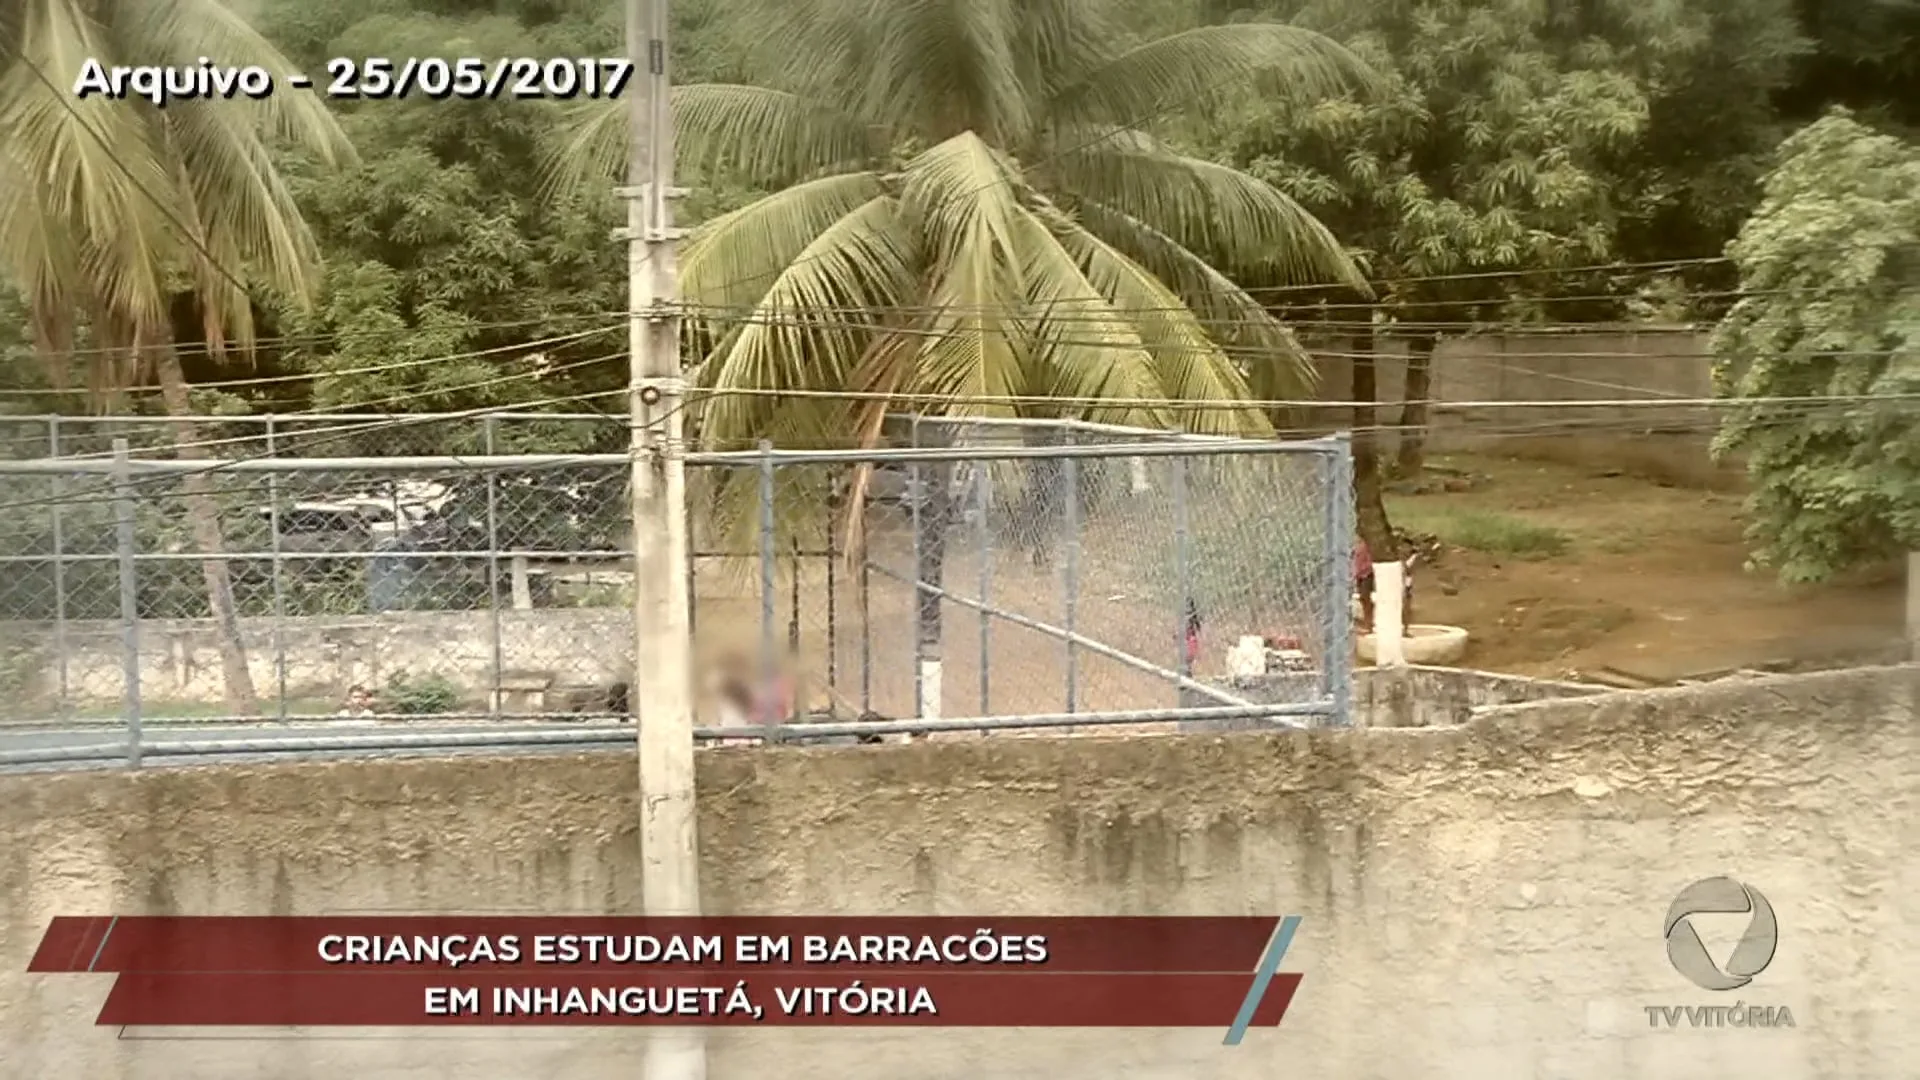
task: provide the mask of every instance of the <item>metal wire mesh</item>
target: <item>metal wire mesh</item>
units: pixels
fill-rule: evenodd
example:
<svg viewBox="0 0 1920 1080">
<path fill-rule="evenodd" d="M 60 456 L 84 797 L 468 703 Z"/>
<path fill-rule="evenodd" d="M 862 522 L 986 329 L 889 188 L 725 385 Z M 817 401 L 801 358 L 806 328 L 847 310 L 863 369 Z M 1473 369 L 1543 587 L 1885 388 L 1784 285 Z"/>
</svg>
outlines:
<svg viewBox="0 0 1920 1080">
<path fill-rule="evenodd" d="M 621 466 L 408 470 L 329 469 L 316 451 L 365 449 L 331 439 L 340 421 L 241 422 L 161 423 L 35 418 L 6 424 L 8 459 L 0 465 L 0 682 L 0 721 L 107 720 L 126 715 L 132 699 L 149 718 L 376 716 L 624 715 L 631 660 L 630 571 L 626 470 Z M 301 455 L 285 472 L 210 467 L 116 477 L 99 469 L 116 439 L 147 441 L 135 461 L 168 459 L 182 431 L 192 434 L 186 449 L 228 460 Z M 504 423 L 444 419 L 436 439 L 488 446 L 546 438 L 566 419 L 503 435 Z M 8 472 L 8 465 L 57 450 L 77 467 L 70 475 Z M 446 450 L 405 428 L 390 428 L 393 456 Z M 37 427 L 40 454 L 23 453 Z M 123 544 L 118 519 L 123 512 L 131 525 Z"/>
<path fill-rule="evenodd" d="M 1092 425 L 917 419 L 890 428 L 890 446 L 820 466 L 769 454 L 762 462 L 709 469 L 709 502 L 729 534 L 747 538 L 729 570 L 701 568 L 698 635 L 704 648 L 754 657 L 738 664 L 791 680 L 787 711 L 890 718 L 1085 714 L 1090 725 L 1144 710 L 1171 724 L 1188 710 L 1257 704 L 1336 719 L 1349 660 L 1346 635 L 1349 538 L 1334 464 L 1346 451 L 1338 440 L 1257 447 Z M 1227 686 L 1226 651 L 1246 635 L 1259 635 L 1298 660 L 1297 678 L 1262 679 L 1257 703 Z M 723 623 L 713 598 L 723 580 L 733 589 Z M 915 454 L 963 450 L 968 460 L 928 460 Z M 813 558 L 789 552 L 824 546 Z"/>
<path fill-rule="evenodd" d="M 261 716 L 626 716 L 635 690 L 626 430 L 604 417 L 358 418 L 0 419 L 0 722 Z M 690 473 L 690 574 L 702 725 L 789 720 L 1031 718 L 1049 723 L 1173 722 L 1204 709 L 1341 721 L 1348 668 L 1349 509 L 1343 442 L 1241 444 L 1087 424 L 905 418 L 888 426 L 885 446 L 850 454 L 699 455 Z M 1226 651 L 1245 635 L 1260 635 L 1301 661 L 1297 680 L 1266 680 L 1255 695 L 1228 677 Z M 131 459 L 109 469 L 115 440 L 126 440 Z M 174 458 L 196 454 L 219 460 L 189 470 Z"/>
</svg>

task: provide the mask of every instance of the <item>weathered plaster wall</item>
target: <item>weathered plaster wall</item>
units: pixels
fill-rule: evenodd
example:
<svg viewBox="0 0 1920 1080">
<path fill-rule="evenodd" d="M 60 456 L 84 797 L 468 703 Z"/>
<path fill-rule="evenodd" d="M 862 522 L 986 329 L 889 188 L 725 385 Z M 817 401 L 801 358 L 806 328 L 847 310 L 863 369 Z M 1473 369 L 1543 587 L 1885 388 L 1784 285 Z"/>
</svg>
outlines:
<svg viewBox="0 0 1920 1080">
<path fill-rule="evenodd" d="M 621 678 L 632 618 L 620 609 L 580 608 L 451 612 L 409 612 L 353 616 L 241 620 L 255 685 L 268 693 L 278 692 L 283 674 L 288 698 L 335 701 L 353 684 L 382 687 L 398 672 L 446 678 L 475 704 L 485 701 L 493 685 L 497 626 L 500 669 L 551 672 L 561 683 L 596 683 Z M 118 624 L 74 621 L 60 637 L 50 624 L 0 622 L 0 659 L 13 658 L 7 669 L 20 673 L 13 686 L 0 684 L 0 718 L 39 718 L 63 695 L 70 707 L 113 707 L 125 698 L 124 644 Z M 205 704 L 221 702 L 224 692 L 218 632 L 209 619 L 148 620 L 140 624 L 140 689 L 149 704 Z"/>
<path fill-rule="evenodd" d="M 1456 725 L 1467 722 L 1477 710 L 1520 703 L 1588 696 L 1608 692 L 1607 687 L 1447 667 L 1409 665 L 1397 667 L 1363 667 L 1354 671 L 1350 682 L 1353 725 L 1360 728 L 1383 727 L 1396 728 Z M 1254 702 L 1291 702 L 1318 696 L 1317 674 L 1279 674 L 1222 684 L 1228 691 Z M 1250 731 L 1271 728 L 1274 722 L 1265 719 L 1185 721 L 1179 727 L 1188 732 Z M 1183 705 L 1199 708 L 1219 705 L 1218 701 L 1190 691 L 1183 691 Z"/>
<path fill-rule="evenodd" d="M 1308 975 L 1286 1026 L 1226 1050 L 1218 1032 L 759 1031 L 714 1037 L 713 1078 L 1220 1078 L 1648 1080 L 1854 1080 L 1908 1076 L 1919 1057 L 1920 819 L 1912 805 L 1920 759 L 1914 709 L 1920 671 L 1898 667 L 1490 708 L 1465 727 L 1083 739 L 1003 739 L 855 748 L 706 751 L 699 762 L 705 901 L 714 913 L 1300 913 L 1306 918 L 1288 965 Z M 627 754 L 561 758 L 418 760 L 0 778 L 0 835 L 10 859 L 0 894 L 0 1076 L 167 1078 L 633 1077 L 644 1035 L 635 1031 L 458 1033 L 264 1040 L 128 1038 L 90 1027 L 108 980 L 20 974 L 46 920 L 55 913 L 222 913 L 384 911 L 630 912 L 636 907 L 635 770 Z M 1740 993 L 1695 991 L 1669 968 L 1659 934 L 1668 901 L 1688 881 L 1728 873 L 1763 889 L 1780 917 L 1781 943 L 1774 965 Z M 1731 998 L 1794 1010 L 1794 1030 L 1649 1030 L 1645 1006 L 1732 1004 Z"/>
<path fill-rule="evenodd" d="M 1368 667 L 1356 671 L 1353 680 L 1354 724 L 1369 727 L 1422 727 L 1455 725 L 1467 722 L 1477 710 L 1520 703 L 1590 696 L 1608 691 L 1605 687 L 1456 668 L 1411 665 L 1397 668 Z"/>
</svg>

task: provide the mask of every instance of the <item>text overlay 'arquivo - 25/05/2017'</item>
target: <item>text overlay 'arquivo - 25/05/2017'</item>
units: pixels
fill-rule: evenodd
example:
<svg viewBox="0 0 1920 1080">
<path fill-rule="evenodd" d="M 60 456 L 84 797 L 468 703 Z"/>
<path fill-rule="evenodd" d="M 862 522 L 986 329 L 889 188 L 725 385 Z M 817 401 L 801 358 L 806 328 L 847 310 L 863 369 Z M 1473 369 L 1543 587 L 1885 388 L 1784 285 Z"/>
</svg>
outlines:
<svg viewBox="0 0 1920 1080">
<path fill-rule="evenodd" d="M 324 80 L 299 72 L 274 72 L 258 65 L 230 66 L 203 57 L 193 66 L 109 66 L 92 57 L 83 63 L 71 87 L 78 99 L 141 100 L 159 107 L 196 100 L 265 99 L 284 91 L 308 91 L 336 100 L 599 100 L 620 98 L 632 81 L 634 62 L 625 58 L 549 58 L 336 57 L 326 62 Z"/>
</svg>

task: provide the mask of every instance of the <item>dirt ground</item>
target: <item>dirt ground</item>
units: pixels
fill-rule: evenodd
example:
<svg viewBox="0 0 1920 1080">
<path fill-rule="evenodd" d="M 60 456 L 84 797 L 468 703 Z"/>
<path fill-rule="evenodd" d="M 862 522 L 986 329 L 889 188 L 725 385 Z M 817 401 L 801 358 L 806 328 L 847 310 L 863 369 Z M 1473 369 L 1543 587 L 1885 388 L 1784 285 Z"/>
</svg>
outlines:
<svg viewBox="0 0 1920 1080">
<path fill-rule="evenodd" d="M 1635 477 L 1540 462 L 1457 457 L 1436 459 L 1424 493 L 1398 492 L 1388 497 L 1395 525 L 1438 541 L 1438 555 L 1415 571 L 1415 621 L 1462 626 L 1472 635 L 1463 666 L 1529 675 L 1652 685 L 1748 668 L 1785 669 L 1885 657 L 1903 638 L 1903 585 L 1897 569 L 1844 584 L 1795 589 L 1746 568 L 1739 495 L 1665 486 Z M 809 559 L 800 580 L 800 613 L 795 628 L 790 580 L 781 582 L 775 648 L 784 655 L 797 631 L 804 705 L 853 717 L 865 707 L 887 717 L 911 716 L 915 706 L 914 619 L 907 586 L 879 575 L 870 576 L 865 633 L 860 625 L 857 579 L 842 566 L 835 571 L 831 612 L 824 563 Z M 984 644 L 990 683 L 981 687 L 982 625 L 977 611 L 945 604 L 943 711 L 949 717 L 1068 712 L 1066 647 L 1056 638 L 995 620 Z M 1075 622 L 1080 633 L 1166 667 L 1177 666 L 1179 628 L 1164 604 L 1149 603 L 1128 580 L 1129 544 L 1141 545 L 1137 532 L 1103 539 L 1091 528 Z M 754 566 L 706 563 L 697 577 L 696 647 L 710 665 L 723 655 L 754 656 L 760 644 L 760 605 Z M 1168 681 L 1081 648 L 1074 662 L 1073 710 L 1170 708 L 1177 694 Z M 1039 569 L 1003 552 L 993 565 L 992 602 L 1046 623 L 1064 626 L 1059 569 Z M 950 554 L 945 573 L 948 586 L 970 596 L 977 587 L 978 561 L 965 551 Z M 897 537 L 875 549 L 876 560 L 906 572 L 913 564 L 905 539 Z M 1218 632 L 1197 671 L 1203 677 L 1222 668 L 1224 640 Z M 1546 549 L 1519 550 L 1507 533 L 1529 531 L 1552 538 Z"/>
<path fill-rule="evenodd" d="M 1437 459 L 1439 487 L 1466 488 L 1389 496 L 1389 510 L 1398 528 L 1447 536 L 1464 514 L 1511 519 L 1557 532 L 1566 540 L 1561 552 L 1520 556 L 1447 544 L 1433 567 L 1416 568 L 1416 621 L 1460 625 L 1472 634 L 1466 664 L 1480 669 L 1556 677 L 1604 675 L 1608 670 L 1661 683 L 1742 668 L 1789 668 L 1879 657 L 1903 641 L 1903 582 L 1897 566 L 1842 584 L 1801 588 L 1782 587 L 1769 573 L 1748 571 L 1739 495 L 1661 486 L 1642 479 L 1554 464 L 1481 458 Z"/>
</svg>

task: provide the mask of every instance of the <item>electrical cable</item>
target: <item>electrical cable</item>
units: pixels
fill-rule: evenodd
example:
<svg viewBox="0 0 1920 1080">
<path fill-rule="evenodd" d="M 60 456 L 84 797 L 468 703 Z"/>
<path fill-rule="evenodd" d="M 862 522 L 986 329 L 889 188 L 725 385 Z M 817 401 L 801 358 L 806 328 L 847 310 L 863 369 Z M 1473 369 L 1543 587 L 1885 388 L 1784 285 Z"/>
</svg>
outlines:
<svg viewBox="0 0 1920 1080">
<path fill-rule="evenodd" d="M 1697 435 L 1720 431 L 1721 418 L 1698 415 L 1670 418 L 1653 425 L 1617 414 L 1612 416 L 1551 418 L 1531 421 L 1506 421 L 1494 424 L 1467 424 L 1438 428 L 1433 424 L 1380 423 L 1358 427 L 1339 427 L 1336 432 L 1350 436 L 1373 436 L 1423 431 L 1431 437 L 1473 440 L 1529 439 L 1600 435 Z M 1765 430 L 1805 424 L 1826 412 L 1845 416 L 1848 412 L 1835 406 L 1848 403 L 1833 400 L 1776 399 L 1770 404 L 1755 408 L 1759 415 L 1745 420 L 1748 427 Z M 126 494 L 122 489 L 110 488 L 92 493 L 77 493 L 0 503 L 0 512 L 57 506 L 62 508 L 115 503 Z M 157 476 L 135 477 L 130 484 L 174 483 L 186 476 L 217 472 L 231 462 L 218 462 L 207 471 L 175 471 Z M 258 481 L 209 491 L 204 495 L 260 495 Z M 793 449 L 870 449 L 851 437 L 844 441 Z M 1302 439 L 1324 437 L 1324 425 L 1318 428 L 1286 431 L 1283 438 Z M 503 471 L 536 472 L 560 466 L 530 465 Z M 1920 394 L 1893 399 L 1903 406 L 1910 406 L 1920 398 Z M 1874 413 L 1884 414 L 1886 399 L 1872 399 Z M 947 418 L 953 427 L 967 427 L 966 418 Z M 192 561 L 206 557 L 197 553 L 182 553 L 180 559 Z M 1903 417 L 1917 412 L 1911 407 L 1894 410 Z M 237 460 L 265 460 L 265 455 Z M 1852 418 L 1859 418 L 1862 410 L 1855 410 Z"/>
</svg>

